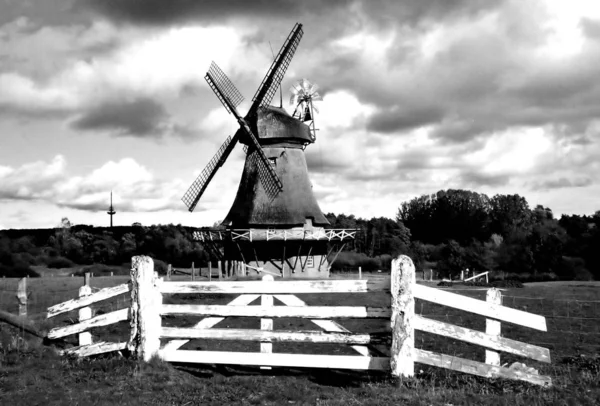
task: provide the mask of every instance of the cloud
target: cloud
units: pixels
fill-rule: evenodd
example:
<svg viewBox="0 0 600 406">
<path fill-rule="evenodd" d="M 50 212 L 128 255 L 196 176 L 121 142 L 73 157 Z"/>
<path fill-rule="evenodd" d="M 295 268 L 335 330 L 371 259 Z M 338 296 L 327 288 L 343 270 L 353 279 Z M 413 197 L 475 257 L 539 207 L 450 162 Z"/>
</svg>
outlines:
<svg viewBox="0 0 600 406">
<path fill-rule="evenodd" d="M 58 155 L 49 162 L 40 161 L 23 165 L 18 168 L 0 167 L 0 199 L 5 202 L 18 201 L 41 201 L 61 207 L 87 211 L 97 211 L 106 209 L 110 190 L 114 191 L 114 202 L 120 212 L 150 212 L 166 210 L 183 210 L 184 206 L 179 200 L 179 196 L 184 186 L 180 180 L 167 181 L 155 178 L 149 170 L 130 158 L 125 158 L 117 162 L 111 161 L 85 175 L 73 175 L 68 172 L 65 157 Z"/>
<path fill-rule="evenodd" d="M 191 133 L 184 127 L 172 123 L 170 115 L 160 103 L 148 98 L 139 98 L 131 101 L 112 101 L 97 106 L 84 113 L 71 124 L 73 128 L 81 130 L 106 130 L 118 136 L 157 137 L 172 133 L 182 136 L 187 136 Z"/>
<path fill-rule="evenodd" d="M 592 179 L 588 177 L 581 177 L 573 179 L 570 179 L 563 177 L 556 179 L 552 179 L 541 182 L 532 182 L 531 187 L 533 190 L 537 190 L 558 189 L 565 188 L 584 187 L 592 185 L 593 183 Z"/>
</svg>

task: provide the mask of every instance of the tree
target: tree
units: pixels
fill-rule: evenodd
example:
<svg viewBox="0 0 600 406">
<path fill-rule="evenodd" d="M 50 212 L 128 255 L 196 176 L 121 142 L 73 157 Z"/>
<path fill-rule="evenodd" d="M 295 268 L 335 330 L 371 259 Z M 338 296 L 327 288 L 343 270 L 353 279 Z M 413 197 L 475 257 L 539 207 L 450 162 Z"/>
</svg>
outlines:
<svg viewBox="0 0 600 406">
<path fill-rule="evenodd" d="M 527 232 L 531 229 L 532 221 L 532 215 L 527 200 L 517 194 L 511 195 L 503 195 L 497 194 L 490 199 L 490 229 L 491 233 L 497 233 L 505 239 L 510 237 L 511 234 L 516 232 L 517 230 Z"/>
<path fill-rule="evenodd" d="M 489 199 L 486 195 L 464 190 L 449 189 L 445 191 L 441 190 L 434 195 L 424 195 L 407 202 L 403 202 L 398 210 L 397 219 L 410 229 L 414 239 L 427 243 L 437 244 L 452 240 L 467 245 L 471 239 L 486 240 L 490 237 L 489 226 Z"/>
</svg>

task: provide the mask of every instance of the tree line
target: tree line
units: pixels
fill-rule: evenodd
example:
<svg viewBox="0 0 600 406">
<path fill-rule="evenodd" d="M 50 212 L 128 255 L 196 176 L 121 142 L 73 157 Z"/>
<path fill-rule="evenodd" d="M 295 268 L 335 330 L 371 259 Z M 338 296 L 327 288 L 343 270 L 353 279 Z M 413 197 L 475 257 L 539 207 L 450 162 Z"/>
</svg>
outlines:
<svg viewBox="0 0 600 406">
<path fill-rule="evenodd" d="M 583 280 L 600 279 L 600 211 L 592 215 L 563 215 L 557 220 L 550 209 L 539 205 L 531 209 L 526 199 L 518 195 L 496 195 L 491 197 L 471 191 L 450 189 L 412 199 L 401 203 L 395 219 L 380 217 L 366 219 L 344 214 L 326 213 L 331 228 L 358 229 L 356 240 L 349 241 L 333 265 L 333 270 L 355 269 L 360 265 L 364 270 L 389 269 L 392 258 L 403 253 L 413 258 L 418 271 L 433 270 L 441 277 L 456 277 L 466 269 L 476 272 L 499 271 L 527 280 L 578 279 Z M 210 257 L 207 250 L 192 238 L 193 228 L 173 224 L 106 228 L 71 224 L 65 217 L 56 228 L 33 230 L 5 230 L 0 232 L 0 275 L 9 276 L 35 275 L 35 264 L 58 268 L 94 264 L 118 265 L 129 262 L 132 255 L 150 255 L 163 268 L 167 262 L 178 267 L 189 267 L 192 262 L 204 266 Z"/>
</svg>

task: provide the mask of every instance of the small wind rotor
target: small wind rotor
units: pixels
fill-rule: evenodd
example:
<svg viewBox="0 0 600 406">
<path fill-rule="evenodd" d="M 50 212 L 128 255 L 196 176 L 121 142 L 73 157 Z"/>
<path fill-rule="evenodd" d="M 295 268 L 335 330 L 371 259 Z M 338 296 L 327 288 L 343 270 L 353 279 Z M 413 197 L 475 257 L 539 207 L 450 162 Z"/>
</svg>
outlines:
<svg viewBox="0 0 600 406">
<path fill-rule="evenodd" d="M 309 126 L 311 129 L 311 133 L 313 140 L 316 139 L 316 131 L 314 122 L 315 112 L 318 113 L 318 109 L 314 106 L 313 102 L 322 100 L 322 98 L 318 92 L 318 85 L 312 83 L 306 79 L 302 79 L 290 88 L 291 94 L 290 101 L 290 105 L 295 106 L 294 112 L 292 116 L 304 122 L 309 122 Z"/>
</svg>

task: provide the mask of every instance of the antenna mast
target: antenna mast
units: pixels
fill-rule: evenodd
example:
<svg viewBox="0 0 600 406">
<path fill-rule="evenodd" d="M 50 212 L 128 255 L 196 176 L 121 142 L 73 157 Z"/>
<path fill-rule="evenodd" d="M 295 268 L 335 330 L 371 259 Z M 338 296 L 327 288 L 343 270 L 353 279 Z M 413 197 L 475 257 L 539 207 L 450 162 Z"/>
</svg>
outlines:
<svg viewBox="0 0 600 406">
<path fill-rule="evenodd" d="M 112 202 L 112 192 L 111 190 L 110 197 L 110 204 L 109 208 L 107 212 L 110 216 L 110 226 L 112 229 L 113 225 L 113 215 L 117 213 L 116 212 L 114 209 Z"/>
</svg>

